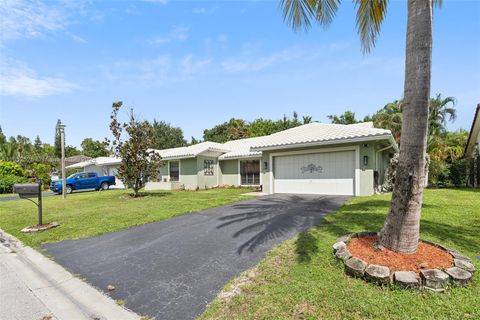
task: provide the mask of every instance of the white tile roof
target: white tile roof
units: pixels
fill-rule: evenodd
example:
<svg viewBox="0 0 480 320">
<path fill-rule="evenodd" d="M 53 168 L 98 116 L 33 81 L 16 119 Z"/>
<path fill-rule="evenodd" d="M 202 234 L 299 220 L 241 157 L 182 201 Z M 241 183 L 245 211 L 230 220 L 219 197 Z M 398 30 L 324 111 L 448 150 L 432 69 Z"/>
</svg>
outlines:
<svg viewBox="0 0 480 320">
<path fill-rule="evenodd" d="M 120 158 L 116 157 L 99 157 L 97 158 L 77 163 L 72 165 L 66 166 L 67 169 L 76 168 L 83 168 L 92 165 L 104 166 L 105 165 L 111 165 L 120 164 L 121 160 Z"/>
<path fill-rule="evenodd" d="M 373 138 L 377 137 L 389 140 L 392 136 L 389 130 L 373 128 L 373 123 L 369 122 L 349 125 L 314 123 L 304 125 L 283 131 L 267 136 L 255 143 L 251 145 L 252 150 L 257 150 L 257 151 L 279 147 L 294 147 L 299 145 L 339 143 L 353 141 L 360 141 L 366 138 Z"/>
<path fill-rule="evenodd" d="M 154 150 L 164 159 L 171 159 L 186 158 L 195 157 L 203 153 L 208 152 L 224 153 L 230 150 L 226 149 L 224 144 L 217 143 L 213 142 L 207 142 L 209 141 L 185 147 L 171 148 L 172 149 Z"/>
<path fill-rule="evenodd" d="M 248 157 L 260 157 L 263 150 L 269 149 L 295 147 L 301 145 L 305 145 L 327 144 L 359 141 L 373 139 L 387 139 L 394 143 L 393 138 L 389 130 L 374 128 L 371 122 L 348 125 L 312 123 L 286 130 L 267 136 L 251 138 L 229 141 L 222 144 L 208 141 L 191 146 L 160 150 L 156 150 L 164 160 L 175 159 L 190 158 L 209 151 L 221 154 L 218 160 L 234 159 Z"/>
<path fill-rule="evenodd" d="M 225 148 L 231 151 L 226 153 L 219 157 L 220 160 L 231 159 L 246 157 L 261 157 L 262 153 L 261 151 L 255 151 L 251 150 L 251 146 L 255 144 L 260 142 L 262 140 L 266 137 L 255 137 L 253 138 L 249 138 L 237 140 L 229 141 L 224 144 Z"/>
</svg>

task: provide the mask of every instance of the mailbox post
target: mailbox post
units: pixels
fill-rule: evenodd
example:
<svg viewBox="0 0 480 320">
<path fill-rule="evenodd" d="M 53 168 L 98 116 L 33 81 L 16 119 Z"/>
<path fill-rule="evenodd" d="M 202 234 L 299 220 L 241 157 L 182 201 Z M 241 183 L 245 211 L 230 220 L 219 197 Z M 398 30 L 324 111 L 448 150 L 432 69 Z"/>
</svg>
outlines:
<svg viewBox="0 0 480 320">
<path fill-rule="evenodd" d="M 13 189 L 14 193 L 18 193 L 20 198 L 28 200 L 32 202 L 37 206 L 38 210 L 38 225 L 42 225 L 42 182 L 40 179 L 38 183 L 24 184 L 14 184 Z M 30 198 L 34 198 L 37 197 L 37 203 Z"/>
</svg>

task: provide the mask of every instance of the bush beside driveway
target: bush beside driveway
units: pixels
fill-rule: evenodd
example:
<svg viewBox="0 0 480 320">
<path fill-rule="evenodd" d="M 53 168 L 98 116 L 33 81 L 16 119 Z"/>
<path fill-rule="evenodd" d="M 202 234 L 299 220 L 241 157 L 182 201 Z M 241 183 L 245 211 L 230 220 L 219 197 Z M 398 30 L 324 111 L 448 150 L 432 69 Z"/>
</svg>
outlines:
<svg viewBox="0 0 480 320">
<path fill-rule="evenodd" d="M 338 237 L 349 233 L 368 230 L 380 230 L 389 206 L 390 195 L 353 198 L 337 212 L 328 216 L 315 228 L 283 243 L 268 253 L 267 257 L 256 267 L 226 286 L 223 296 L 228 296 L 240 287 L 241 293 L 229 299 L 217 299 L 200 319 L 407 319 L 480 319 L 480 280 L 479 271 L 475 272 L 472 282 L 467 288 L 454 288 L 443 294 L 420 293 L 413 291 L 406 291 L 388 287 L 383 288 L 346 276 L 343 271 L 343 264 L 336 262 L 332 254 L 332 245 Z M 480 270 L 480 238 L 479 234 L 480 218 L 480 190 L 468 189 L 439 189 L 425 191 L 421 227 L 421 237 L 456 249 L 467 255 L 473 260 L 477 270 Z"/>
<path fill-rule="evenodd" d="M 144 197 L 136 198 L 131 198 L 125 190 L 114 190 L 83 193 L 70 195 L 64 200 L 60 197 L 44 197 L 43 202 L 43 219 L 44 223 L 56 221 L 60 223 L 60 227 L 33 234 L 26 234 L 19 232 L 23 228 L 37 223 L 37 209 L 31 202 L 24 200 L 0 202 L 0 228 L 20 239 L 25 245 L 36 246 L 43 243 L 56 242 L 64 240 L 90 237 L 152 222 L 164 220 L 177 216 L 227 204 L 250 198 L 241 195 L 252 190 L 248 189 L 231 188 L 233 189 L 214 189 L 196 192 L 184 191 L 167 191 L 143 192 Z"/>
</svg>

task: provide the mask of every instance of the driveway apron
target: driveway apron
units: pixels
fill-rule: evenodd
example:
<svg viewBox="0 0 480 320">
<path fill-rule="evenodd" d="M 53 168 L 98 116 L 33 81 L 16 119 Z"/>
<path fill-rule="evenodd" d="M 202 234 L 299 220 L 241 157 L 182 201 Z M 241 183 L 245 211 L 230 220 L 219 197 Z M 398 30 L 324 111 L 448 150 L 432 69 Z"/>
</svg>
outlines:
<svg viewBox="0 0 480 320">
<path fill-rule="evenodd" d="M 201 314 L 227 282 L 247 269 L 256 265 L 273 246 L 319 223 L 326 215 L 340 207 L 349 198 L 344 196 L 299 195 L 278 194 L 239 202 L 229 205 L 203 211 L 95 237 L 44 245 L 48 255 L 52 255 L 57 262 L 116 299 L 124 300 L 126 306 L 139 314 L 146 315 L 160 319 L 192 319 Z M 106 288 L 110 283 L 115 287 L 115 291 L 107 292 Z"/>
</svg>

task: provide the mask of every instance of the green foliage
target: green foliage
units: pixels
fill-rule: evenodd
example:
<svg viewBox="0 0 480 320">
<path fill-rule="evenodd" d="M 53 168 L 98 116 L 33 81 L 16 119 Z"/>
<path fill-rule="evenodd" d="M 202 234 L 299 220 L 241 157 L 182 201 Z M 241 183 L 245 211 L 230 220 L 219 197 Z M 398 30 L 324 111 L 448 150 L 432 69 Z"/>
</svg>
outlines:
<svg viewBox="0 0 480 320">
<path fill-rule="evenodd" d="M 85 138 L 81 143 L 82 151 L 83 155 L 94 158 L 101 157 L 109 156 L 110 152 L 109 152 L 107 144 L 103 142 L 96 140 L 91 139 L 93 138 Z"/>
<path fill-rule="evenodd" d="M 65 157 L 71 157 L 76 155 L 80 155 L 81 153 L 81 151 L 77 149 L 77 148 L 73 146 L 68 145 L 66 146 L 65 147 Z"/>
<path fill-rule="evenodd" d="M 250 198 L 242 195 L 250 189 L 215 189 L 213 190 L 195 192 L 163 191 L 142 192 L 143 197 L 137 198 L 126 196 L 129 191 L 123 190 L 110 190 L 106 192 L 91 192 L 79 193 L 74 196 L 63 199 L 59 197 L 44 197 L 43 202 L 43 213 L 45 221 L 58 221 L 63 228 L 55 228 L 48 231 L 32 234 L 26 234 L 19 231 L 24 227 L 32 224 L 36 219 L 37 211 L 29 201 L 14 201 L 0 202 L 0 228 L 20 239 L 25 244 L 31 246 L 37 246 L 43 243 L 56 242 L 71 239 L 78 239 L 113 232 L 131 227 L 168 219 L 178 216 L 195 212 Z"/>
<path fill-rule="evenodd" d="M 158 121 L 154 119 L 153 123 L 151 125 L 151 129 L 155 138 L 154 139 L 151 145 L 151 148 L 158 149 L 165 149 L 186 146 L 187 142 L 184 138 L 182 129 L 179 127 L 173 127 L 168 123 L 164 121 Z"/>
<path fill-rule="evenodd" d="M 260 263 L 226 286 L 227 290 L 247 275 L 249 280 L 241 289 L 239 294 L 227 299 L 216 298 L 198 320 L 214 319 L 219 320 L 226 319 L 357 319 L 395 320 L 412 319 L 432 320 L 441 319 L 480 319 L 479 299 L 480 295 L 480 262 L 477 258 L 480 245 L 478 226 L 480 219 L 480 189 L 431 189 L 425 190 L 421 220 L 421 238 L 439 243 L 458 250 L 472 259 L 477 269 L 471 284 L 465 288 L 450 286 L 444 294 L 401 290 L 388 286 L 382 287 L 345 275 L 343 264 L 336 261 L 331 247 L 338 237 L 360 231 L 381 229 L 389 206 L 391 195 L 382 195 L 352 198 L 336 212 L 328 215 L 319 225 L 273 248 Z M 277 227 L 275 217 L 263 221 L 262 229 L 254 229 L 255 221 L 245 230 L 257 230 L 248 235 L 249 239 L 256 240 L 258 244 L 263 239 L 274 238 L 278 232 L 286 233 L 285 229 Z"/>
<path fill-rule="evenodd" d="M 216 126 L 211 129 L 205 129 L 203 135 L 203 139 L 206 141 L 211 141 L 221 143 L 232 140 L 236 140 L 241 139 L 247 137 L 247 123 L 245 120 L 232 118 L 227 122 L 220 124 Z"/>
<path fill-rule="evenodd" d="M 312 116 L 303 116 L 300 121 L 297 113 L 293 111 L 293 118 L 291 119 L 285 115 L 280 119 L 275 121 L 273 120 L 260 118 L 256 119 L 251 122 L 241 119 L 231 119 L 227 122 L 218 125 L 211 129 L 205 129 L 203 139 L 206 141 L 212 141 L 222 143 L 228 141 L 245 138 L 262 136 L 271 134 L 312 122 Z"/>
<path fill-rule="evenodd" d="M 335 115 L 328 115 L 327 118 L 329 118 L 333 124 L 345 124 L 345 125 L 358 123 L 363 121 L 361 121 L 356 119 L 355 114 L 354 112 L 348 110 L 339 116 Z"/>
<path fill-rule="evenodd" d="M 114 138 L 113 145 L 115 155 L 121 158 L 121 162 L 118 171 L 118 176 L 124 183 L 129 188 L 133 189 L 135 198 L 139 195 L 139 191 L 152 176 L 156 176 L 162 163 L 160 157 L 157 153 L 150 151 L 150 142 L 154 140 L 154 136 L 149 123 L 146 121 L 139 121 L 135 116 L 132 109 L 130 112 L 129 121 L 123 124 L 118 121 L 118 113 L 123 104 L 121 101 L 112 104 L 113 112 L 112 110 L 110 129 Z M 126 133 L 127 137 L 122 140 L 123 133 Z"/>
<path fill-rule="evenodd" d="M 6 137 L 4 134 L 2 129 L 0 125 L 0 145 L 5 143 L 7 142 Z"/>
<path fill-rule="evenodd" d="M 0 174 L 0 193 L 12 193 L 13 191 L 13 185 L 17 183 L 23 183 L 28 182 L 28 179 L 24 177 L 12 174 Z"/>
<path fill-rule="evenodd" d="M 61 125 L 61 120 L 59 119 L 58 118 L 55 128 L 54 144 L 55 150 L 55 156 L 59 158 L 61 157 L 61 134 L 59 128 L 60 123 Z"/>
<path fill-rule="evenodd" d="M 14 162 L 0 161 L 0 175 L 12 175 L 21 177 L 24 176 L 24 171 L 20 165 Z"/>
<path fill-rule="evenodd" d="M 38 180 L 42 180 L 42 183 L 45 189 L 50 185 L 51 180 L 51 176 L 52 166 L 48 164 L 40 163 L 34 163 L 31 167 L 30 171 L 32 176 L 33 176 Z"/>
</svg>

